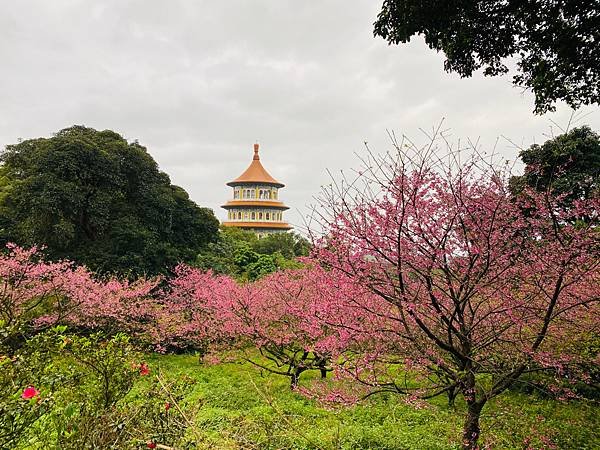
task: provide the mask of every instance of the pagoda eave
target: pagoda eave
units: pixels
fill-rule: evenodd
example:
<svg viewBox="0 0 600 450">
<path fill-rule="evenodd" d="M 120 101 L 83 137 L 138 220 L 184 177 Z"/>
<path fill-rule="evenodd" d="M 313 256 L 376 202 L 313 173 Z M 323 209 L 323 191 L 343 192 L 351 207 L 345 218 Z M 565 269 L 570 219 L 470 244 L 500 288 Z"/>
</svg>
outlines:
<svg viewBox="0 0 600 450">
<path fill-rule="evenodd" d="M 281 188 L 285 187 L 285 184 L 275 181 L 270 181 L 262 180 L 256 179 L 258 180 L 234 180 L 226 183 L 227 186 L 234 187 L 238 186 L 259 185 L 266 185 Z"/>
<path fill-rule="evenodd" d="M 286 210 L 290 208 L 284 204 L 280 202 L 266 201 L 262 201 L 232 200 L 221 206 L 223 208 L 227 210 L 234 208 L 246 207 L 251 208 L 261 207 L 270 208 L 281 210 Z"/>
<path fill-rule="evenodd" d="M 249 222 L 251 221 L 243 222 L 237 222 L 227 221 L 222 223 L 223 226 L 228 227 L 235 227 L 251 229 L 261 229 L 268 230 L 266 229 L 279 230 L 290 230 L 294 228 L 287 223 L 265 222 Z"/>
</svg>

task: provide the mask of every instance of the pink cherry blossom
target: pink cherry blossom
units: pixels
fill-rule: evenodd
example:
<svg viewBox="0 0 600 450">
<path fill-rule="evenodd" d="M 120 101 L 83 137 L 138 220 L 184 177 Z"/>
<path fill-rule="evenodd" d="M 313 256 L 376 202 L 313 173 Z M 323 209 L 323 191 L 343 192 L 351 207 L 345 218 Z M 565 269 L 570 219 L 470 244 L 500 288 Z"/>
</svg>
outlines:
<svg viewBox="0 0 600 450">
<path fill-rule="evenodd" d="M 399 144 L 396 153 L 369 161 L 369 167 L 355 179 L 332 184 L 323 193 L 314 220 L 324 232 L 313 234 L 315 246 L 314 256 L 328 271 L 323 283 L 339 293 L 327 305 L 331 313 L 324 320 L 344 331 L 331 335 L 346 342 L 330 342 L 332 352 L 339 343 L 340 373 L 376 390 L 387 390 L 409 396 L 425 398 L 446 393 L 450 400 L 461 394 L 467 403 L 468 415 L 465 424 L 465 448 L 476 448 L 479 435 L 479 416 L 487 400 L 501 393 L 527 371 L 545 370 L 575 378 L 585 378 L 585 368 L 593 365 L 580 345 L 597 332 L 600 313 L 600 236 L 598 232 L 600 199 L 581 200 L 568 209 L 557 198 L 531 191 L 515 198 L 508 190 L 509 172 L 477 154 L 470 159 L 444 147 L 445 155 L 438 159 L 432 145 L 419 152 Z M 417 385 L 399 384 L 391 375 L 395 366 L 410 369 Z M 347 279 L 359 296 L 336 287 Z M 482 374 L 493 380 L 488 386 L 475 381 Z"/>
</svg>

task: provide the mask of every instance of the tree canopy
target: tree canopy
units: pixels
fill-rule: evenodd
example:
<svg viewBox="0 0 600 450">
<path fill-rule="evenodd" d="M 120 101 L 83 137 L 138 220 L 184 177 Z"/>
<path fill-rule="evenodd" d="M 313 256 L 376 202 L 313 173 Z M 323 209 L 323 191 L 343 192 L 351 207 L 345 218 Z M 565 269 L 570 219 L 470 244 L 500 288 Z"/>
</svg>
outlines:
<svg viewBox="0 0 600 450">
<path fill-rule="evenodd" d="M 310 249 L 310 241 L 295 233 L 276 233 L 260 238 L 253 232 L 235 228 L 223 228 L 217 241 L 210 244 L 198 254 L 194 266 L 204 270 L 211 270 L 216 273 L 233 276 L 239 280 L 250 281 L 256 280 L 267 274 L 274 272 L 279 269 L 294 268 L 300 267 L 301 264 L 296 261 L 297 257 L 308 256 Z"/>
<path fill-rule="evenodd" d="M 101 272 L 141 273 L 156 274 L 179 262 L 192 260 L 201 248 L 216 239 L 219 223 L 211 210 L 197 206 L 182 188 L 172 185 L 168 175 L 160 171 L 157 164 L 144 147 L 136 141 L 129 143 L 117 133 L 109 130 L 100 131 L 82 126 L 74 126 L 60 131 L 50 138 L 29 139 L 7 147 L 1 156 L 0 181 L 0 239 L 5 242 L 11 241 L 21 245 L 45 245 L 48 256 L 53 259 L 67 258 Z"/>
<path fill-rule="evenodd" d="M 581 0 L 484 1 L 464 0 L 445 1 L 435 0 L 385 0 L 374 26 L 374 34 L 381 37 L 391 44 L 407 43 L 413 35 L 423 35 L 428 46 L 437 51 L 443 51 L 446 57 L 445 70 L 458 73 L 461 77 L 469 77 L 480 68 L 487 77 L 508 73 L 507 58 L 517 58 L 517 72 L 512 79 L 515 86 L 533 91 L 535 95 L 535 112 L 539 114 L 554 110 L 556 101 L 563 100 L 573 108 L 588 104 L 598 104 L 600 99 L 600 10 L 596 2 Z"/>
<path fill-rule="evenodd" d="M 582 126 L 548 140 L 541 145 L 535 144 L 520 152 L 520 157 L 526 165 L 524 175 L 511 178 L 510 183 L 512 192 L 517 193 L 527 186 L 543 192 L 548 190 L 555 196 L 563 196 L 566 202 L 570 204 L 573 200 L 589 198 L 600 193 L 600 136 L 588 127 Z"/>
</svg>

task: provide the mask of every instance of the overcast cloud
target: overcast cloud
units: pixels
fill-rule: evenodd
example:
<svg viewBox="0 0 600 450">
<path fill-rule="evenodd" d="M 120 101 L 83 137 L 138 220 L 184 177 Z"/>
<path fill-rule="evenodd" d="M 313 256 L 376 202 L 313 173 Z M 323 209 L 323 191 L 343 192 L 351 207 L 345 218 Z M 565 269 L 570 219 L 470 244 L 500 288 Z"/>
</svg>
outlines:
<svg viewBox="0 0 600 450">
<path fill-rule="evenodd" d="M 74 124 L 116 131 L 144 145 L 175 184 L 182 186 L 198 204 L 213 208 L 220 219 L 225 216 L 219 207 L 231 194 L 225 183 L 239 175 L 251 161 L 253 142 L 260 141 L 262 161 L 269 172 L 287 185 L 280 196 L 292 209 L 288 214 L 289 221 L 298 225 L 312 198 L 328 180 L 326 169 L 336 170 L 359 165 L 354 154 L 362 151 L 365 140 L 375 152 L 389 149 L 386 129 L 420 139 L 419 128 L 430 128 L 444 117 L 454 137 L 480 139 L 482 148 L 491 148 L 501 134 L 522 145 L 544 141 L 552 126 L 550 119 L 565 126 L 571 111 L 561 106 L 558 113 L 539 117 L 532 115 L 533 99 L 511 86 L 509 77 L 463 79 L 443 72 L 443 57 L 429 50 L 420 39 L 396 48 L 372 36 L 372 27 L 381 3 L 370 0 L 302 1 L 265 0 L 229 1 L 88 0 L 16 1 L 0 0 L 0 146 L 35 137 L 46 136 Z M 599 108 L 587 108 L 588 116 L 581 122 L 600 130 Z M 516 158 L 517 150 L 504 140 L 496 148 L 508 158 Z"/>
</svg>

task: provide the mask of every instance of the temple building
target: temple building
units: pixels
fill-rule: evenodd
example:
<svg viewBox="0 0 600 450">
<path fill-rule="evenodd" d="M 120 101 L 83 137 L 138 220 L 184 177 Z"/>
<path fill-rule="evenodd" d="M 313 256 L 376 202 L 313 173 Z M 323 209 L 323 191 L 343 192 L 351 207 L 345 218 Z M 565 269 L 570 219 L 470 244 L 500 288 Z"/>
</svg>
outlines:
<svg viewBox="0 0 600 450">
<path fill-rule="evenodd" d="M 259 144 L 254 144 L 254 155 L 251 164 L 239 177 L 226 184 L 232 188 L 232 199 L 222 206 L 227 212 L 227 220 L 223 222 L 224 226 L 241 228 L 254 231 L 260 236 L 275 232 L 284 232 L 293 228 L 283 220 L 283 212 L 289 208 L 279 200 L 279 191 L 284 185 L 272 177 L 261 164 L 259 154 Z"/>
</svg>

